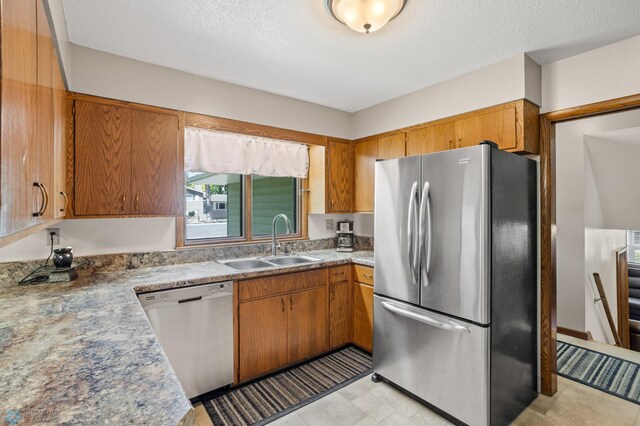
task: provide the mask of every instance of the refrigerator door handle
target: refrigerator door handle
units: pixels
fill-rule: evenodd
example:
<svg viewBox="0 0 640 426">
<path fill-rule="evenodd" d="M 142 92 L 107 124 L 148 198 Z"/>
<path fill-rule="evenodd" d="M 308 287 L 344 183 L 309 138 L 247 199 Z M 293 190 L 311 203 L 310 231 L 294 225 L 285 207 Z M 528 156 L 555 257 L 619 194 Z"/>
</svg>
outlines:
<svg viewBox="0 0 640 426">
<path fill-rule="evenodd" d="M 424 285 L 425 287 L 429 285 L 429 277 L 431 261 L 432 241 L 432 215 L 430 193 L 430 185 L 428 181 L 425 181 L 422 192 L 419 217 L 420 215 L 420 227 L 419 232 L 420 246 L 419 250 L 421 254 L 424 253 L 425 260 L 423 265 L 425 269 L 424 280 Z M 426 248 L 423 247 L 426 241 Z"/>
<path fill-rule="evenodd" d="M 408 211 L 408 222 L 407 229 L 408 247 L 411 276 L 414 284 L 417 284 L 420 255 L 419 246 L 416 250 L 416 229 L 419 225 L 418 224 L 417 197 L 418 199 L 418 183 L 414 182 L 412 186 Z"/>
<path fill-rule="evenodd" d="M 465 326 L 452 322 L 446 323 L 432 318 L 426 315 L 417 313 L 396 305 L 388 301 L 383 301 L 382 306 L 386 309 L 397 314 L 420 322 L 432 326 L 449 331 L 461 333 L 470 333 L 470 330 Z"/>
</svg>

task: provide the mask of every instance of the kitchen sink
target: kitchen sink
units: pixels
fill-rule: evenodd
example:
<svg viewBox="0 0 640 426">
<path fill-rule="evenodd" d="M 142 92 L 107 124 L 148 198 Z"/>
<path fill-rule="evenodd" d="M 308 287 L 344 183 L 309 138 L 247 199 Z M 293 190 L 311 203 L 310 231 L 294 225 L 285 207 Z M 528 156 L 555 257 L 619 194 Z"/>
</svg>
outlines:
<svg viewBox="0 0 640 426">
<path fill-rule="evenodd" d="M 322 260 L 314 257 L 306 256 L 293 256 L 284 256 L 278 257 L 268 258 L 268 262 L 281 266 L 285 266 L 317 262 Z"/>
<path fill-rule="evenodd" d="M 244 259 L 240 260 L 236 260 L 221 261 L 219 262 L 223 264 L 237 270 L 242 270 L 255 269 L 275 266 L 274 264 L 258 259 Z"/>
<path fill-rule="evenodd" d="M 318 262 L 322 260 L 322 259 L 314 257 L 301 255 L 287 255 L 285 256 L 281 256 L 262 258 L 255 258 L 232 260 L 220 261 L 219 263 L 223 264 L 237 270 L 243 270 L 256 269 L 280 266 L 288 266 L 295 265 Z"/>
</svg>

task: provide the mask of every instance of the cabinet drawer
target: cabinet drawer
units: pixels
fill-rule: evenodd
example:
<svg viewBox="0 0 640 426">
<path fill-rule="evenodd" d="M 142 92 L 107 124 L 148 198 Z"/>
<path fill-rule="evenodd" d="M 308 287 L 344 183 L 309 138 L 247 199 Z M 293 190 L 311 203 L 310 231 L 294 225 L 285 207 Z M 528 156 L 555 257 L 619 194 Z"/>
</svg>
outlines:
<svg viewBox="0 0 640 426">
<path fill-rule="evenodd" d="M 239 286 L 239 299 L 240 301 L 280 294 L 292 291 L 301 290 L 325 285 L 326 281 L 326 269 L 315 270 L 289 274 L 278 275 L 267 277 L 240 281 Z"/>
<path fill-rule="evenodd" d="M 373 268 L 359 265 L 353 265 L 353 279 L 354 281 L 366 284 L 373 286 L 373 279 L 374 275 Z"/>
<path fill-rule="evenodd" d="M 349 265 L 340 266 L 329 268 L 329 282 L 332 283 L 346 281 L 349 279 L 348 275 L 349 269 Z"/>
</svg>

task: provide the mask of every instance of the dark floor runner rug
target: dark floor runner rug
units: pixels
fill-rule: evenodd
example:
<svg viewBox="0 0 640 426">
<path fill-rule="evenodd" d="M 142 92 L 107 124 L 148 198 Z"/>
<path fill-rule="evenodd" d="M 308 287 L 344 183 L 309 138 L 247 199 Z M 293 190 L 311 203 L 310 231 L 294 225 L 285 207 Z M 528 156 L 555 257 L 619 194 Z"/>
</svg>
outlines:
<svg viewBox="0 0 640 426">
<path fill-rule="evenodd" d="M 557 357 L 558 373 L 562 376 L 635 403 L 640 405 L 640 364 L 562 342 L 557 341 Z"/>
<path fill-rule="evenodd" d="M 338 351 L 318 358 L 284 371 L 227 391 L 227 392 L 204 401 L 204 405 L 214 425 L 264 425 L 341 388 L 371 373 L 371 356 L 355 347 L 348 347 Z"/>
</svg>

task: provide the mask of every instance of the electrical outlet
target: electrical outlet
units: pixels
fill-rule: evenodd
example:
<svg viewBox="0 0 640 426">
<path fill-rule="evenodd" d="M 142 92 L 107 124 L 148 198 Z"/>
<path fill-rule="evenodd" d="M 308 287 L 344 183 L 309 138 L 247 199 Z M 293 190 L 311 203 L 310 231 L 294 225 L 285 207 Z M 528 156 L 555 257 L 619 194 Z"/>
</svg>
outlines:
<svg viewBox="0 0 640 426">
<path fill-rule="evenodd" d="M 327 219 L 326 222 L 326 230 L 332 231 L 333 229 L 334 231 L 334 220 L 332 219 Z"/>
<path fill-rule="evenodd" d="M 59 245 L 60 243 L 60 237 L 59 228 L 47 228 L 46 231 L 46 244 L 47 246 L 51 245 L 51 233 L 53 233 L 54 234 L 53 239 L 53 245 Z"/>
</svg>

